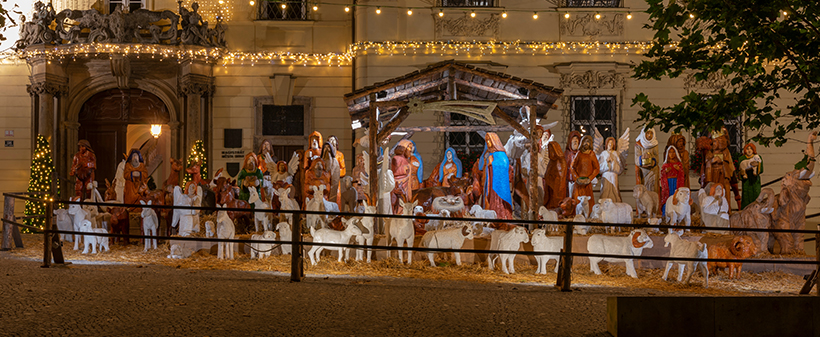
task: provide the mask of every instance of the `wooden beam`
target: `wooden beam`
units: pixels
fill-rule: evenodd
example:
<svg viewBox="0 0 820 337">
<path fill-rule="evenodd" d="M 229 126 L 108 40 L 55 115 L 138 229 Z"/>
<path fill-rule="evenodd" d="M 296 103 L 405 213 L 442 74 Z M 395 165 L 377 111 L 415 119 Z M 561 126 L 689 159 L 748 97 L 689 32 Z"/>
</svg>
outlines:
<svg viewBox="0 0 820 337">
<path fill-rule="evenodd" d="M 530 133 L 528 130 L 524 129 L 522 125 L 514 118 L 509 115 L 505 112 L 497 107 L 492 113 L 502 119 L 515 129 L 517 131 L 529 139 L 530 137 Z"/>
<path fill-rule="evenodd" d="M 529 203 L 528 207 L 529 211 L 530 220 L 537 220 L 537 212 L 538 191 L 537 187 L 538 171 L 538 160 L 540 139 L 536 139 L 536 127 L 535 108 L 528 106 L 523 107 L 528 114 L 528 117 L 531 137 L 529 137 L 531 150 L 530 151 L 530 162 L 528 182 Z"/>
<path fill-rule="evenodd" d="M 507 97 L 518 99 L 527 99 L 527 96 L 509 92 L 508 91 L 481 84 L 460 79 L 453 79 L 458 84 L 475 88 L 492 93 Z"/>
<path fill-rule="evenodd" d="M 368 156 L 369 154 L 369 174 L 370 194 L 371 206 L 377 206 L 377 202 L 379 197 L 378 188 L 379 185 L 377 169 L 377 160 L 380 147 L 380 144 L 377 139 L 378 131 L 378 122 L 376 116 L 376 105 L 370 105 L 369 112 L 370 117 L 368 133 L 370 146 Z M 371 93 L 370 98 L 375 101 L 375 93 Z"/>
<path fill-rule="evenodd" d="M 399 127 L 394 130 L 396 132 L 471 132 L 475 131 L 496 132 L 510 132 L 515 129 L 509 125 L 499 125 L 477 126 L 448 126 L 434 126 L 412 127 Z"/>
<path fill-rule="evenodd" d="M 386 124 L 384 126 L 378 133 L 377 141 L 380 142 L 383 140 L 393 132 L 410 114 L 409 109 L 403 108 Z"/>
</svg>

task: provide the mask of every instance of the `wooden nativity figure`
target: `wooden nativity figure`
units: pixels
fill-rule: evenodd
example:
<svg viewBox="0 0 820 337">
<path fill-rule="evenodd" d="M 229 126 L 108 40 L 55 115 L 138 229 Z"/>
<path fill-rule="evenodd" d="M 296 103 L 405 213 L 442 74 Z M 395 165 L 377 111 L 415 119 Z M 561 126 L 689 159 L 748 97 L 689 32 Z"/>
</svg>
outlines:
<svg viewBox="0 0 820 337">
<path fill-rule="evenodd" d="M 643 128 L 640 134 L 636 140 L 635 150 L 636 184 L 644 185 L 648 191 L 659 192 L 659 176 L 658 143 L 654 128 L 650 129 Z"/>
<path fill-rule="evenodd" d="M 201 176 L 201 161 L 195 161 L 191 163 L 191 165 L 187 168 L 186 169 L 186 173 L 190 174 L 193 182 L 198 185 L 207 185 L 204 181 Z"/>
<path fill-rule="evenodd" d="M 148 173 L 141 152 L 137 149 L 132 149 L 129 153 L 123 171 L 123 175 L 125 182 L 123 197 L 123 203 L 128 204 L 137 204 L 141 197 L 147 190 Z"/>
<path fill-rule="evenodd" d="M 338 148 L 338 138 L 334 135 L 329 136 L 327 141 L 332 147 L 335 154 L 335 158 L 339 166 L 339 178 L 346 176 L 346 168 L 344 155 Z"/>
<path fill-rule="evenodd" d="M 96 161 L 96 156 L 90 144 L 87 140 L 83 139 L 78 142 L 78 152 L 74 155 L 70 176 L 74 176 L 76 178 L 75 187 L 75 196 L 79 196 L 82 201 L 92 196 L 93 182 L 95 181 Z M 86 191 L 88 191 L 88 197 L 85 196 Z"/>
<path fill-rule="evenodd" d="M 258 164 L 258 168 L 266 175 L 272 172 L 276 172 L 269 169 L 270 164 L 275 164 L 278 160 L 273 152 L 272 145 L 270 141 L 265 138 L 260 145 L 256 160 Z"/>
<path fill-rule="evenodd" d="M 440 186 L 449 187 L 451 178 L 462 178 L 462 164 L 459 158 L 457 157 L 455 149 L 449 147 L 445 152 L 445 156 L 441 163 L 438 164 L 431 175 L 430 179 L 435 185 L 432 186 Z"/>
<path fill-rule="evenodd" d="M 570 132 L 568 137 L 564 153 L 565 159 L 567 164 L 571 166 L 573 161 L 579 150 L 580 145 L 582 136 L 580 132 L 574 130 Z M 568 170 L 568 174 L 566 177 L 566 183 L 568 187 L 568 196 L 572 196 L 575 182 L 573 178 L 572 179 L 571 174 Z"/>
<path fill-rule="evenodd" d="M 252 151 L 251 153 L 246 154 L 244 160 L 242 168 L 237 176 L 237 184 L 239 185 L 240 189 L 239 195 L 237 199 L 247 201 L 251 195 L 249 189 L 252 188 L 256 189 L 257 194 L 261 195 L 261 187 L 263 179 L 263 172 L 258 168 L 257 161 L 257 157 Z M 251 208 L 253 208 L 253 204 L 251 204 Z"/>
<path fill-rule="evenodd" d="M 676 147 L 674 146 L 668 146 L 666 150 L 664 162 L 661 169 L 660 180 L 660 184 L 661 190 L 659 194 L 659 212 L 665 216 L 665 204 L 668 198 L 674 194 L 678 188 L 686 187 L 684 176 L 686 175 Z"/>
<path fill-rule="evenodd" d="M 482 205 L 485 210 L 495 210 L 498 219 L 512 219 L 512 212 L 513 206 L 511 185 L 512 187 L 512 168 L 499 137 L 496 133 L 488 132 L 485 136 L 487 150 L 484 156 L 483 179 L 483 203 Z"/>
<path fill-rule="evenodd" d="M 629 144 L 630 141 L 629 136 L 630 129 L 628 127 L 617 141 L 614 137 L 609 137 L 605 140 L 596 127 L 595 130 L 594 147 L 599 162 L 602 181 L 602 185 L 600 195 L 600 199 L 610 198 L 615 202 L 622 202 L 621 195 L 619 189 L 619 180 L 618 176 L 624 173 L 624 165 L 627 159 Z"/>
<path fill-rule="evenodd" d="M 400 140 L 394 150 L 394 154 L 390 163 L 390 168 L 393 173 L 396 187 L 393 194 L 393 198 L 392 202 L 393 206 L 393 214 L 401 214 L 399 199 L 406 201 L 412 200 L 412 192 L 410 188 L 411 170 L 411 165 L 409 159 L 412 155 L 408 150 L 411 148 L 412 144 L 409 140 Z"/>
<path fill-rule="evenodd" d="M 340 173 L 340 168 L 337 160 L 335 148 L 328 142 L 323 145 L 322 150 L 322 159 L 324 168 L 330 175 L 330 184 L 326 186 L 326 190 L 327 200 L 338 204 L 340 197 L 339 193 Z"/>
<path fill-rule="evenodd" d="M 761 193 L 761 183 L 760 176 L 763 172 L 762 158 L 757 153 L 755 145 L 751 143 L 749 143 L 744 146 L 742 155 L 739 162 L 742 185 L 741 209 L 754 202 Z"/>
<path fill-rule="evenodd" d="M 179 224 L 179 236 L 190 236 L 194 231 L 198 232 L 199 220 L 199 210 L 187 209 L 174 209 L 173 217 L 171 226 L 176 228 Z M 174 206 L 183 206 L 196 207 L 201 206 L 203 192 L 202 187 L 191 181 L 186 184 L 184 192 L 180 186 L 174 186 Z"/>
<path fill-rule="evenodd" d="M 706 153 L 705 162 L 705 183 L 711 183 L 722 184 L 727 200 L 731 200 L 729 193 L 731 189 L 730 181 L 735 170 L 732 155 L 728 149 L 729 141 L 726 129 L 724 127 L 722 130 L 712 133 L 712 148 L 711 152 Z M 732 212 L 731 207 L 729 207 L 729 214 Z"/>
<path fill-rule="evenodd" d="M 302 192 L 302 196 L 308 199 L 312 199 L 314 194 L 313 193 L 312 186 L 325 186 L 325 191 L 331 183 L 331 173 L 325 169 L 324 161 L 318 159 L 312 161 L 309 168 L 304 173 L 304 179 Z M 307 206 L 306 203 L 303 208 Z"/>
<path fill-rule="evenodd" d="M 593 150 L 593 141 L 591 136 L 584 136 L 581 140 L 581 144 L 579 150 L 570 166 L 570 175 L 574 183 L 574 187 L 572 197 L 575 199 L 580 196 L 585 196 L 589 197 L 589 204 L 592 205 L 595 203 L 593 193 L 593 186 L 592 181 L 597 177 L 600 172 L 600 165 L 596 155 Z"/>
<path fill-rule="evenodd" d="M 417 149 L 415 142 L 409 139 L 410 145 L 409 143 L 410 148 L 405 151 L 409 154 L 407 157 L 410 164 L 410 175 L 409 182 L 411 191 L 414 191 L 422 187 L 421 186 L 423 181 L 423 163 L 422 158 Z"/>
<path fill-rule="evenodd" d="M 305 155 L 303 159 L 303 167 L 308 169 L 311 165 L 313 160 L 321 157 L 321 151 L 323 144 L 323 140 L 322 135 L 317 131 L 313 131 L 310 135 L 308 139 L 309 143 L 309 150 L 305 151 Z"/>
<path fill-rule="evenodd" d="M 566 177 L 568 174 L 568 165 L 558 142 L 553 141 L 548 143 L 547 147 L 549 156 L 549 161 L 546 173 L 543 178 L 545 187 L 544 200 L 544 205 L 549 209 L 554 209 L 560 207 L 561 201 L 568 197 L 567 190 Z"/>
<path fill-rule="evenodd" d="M 681 134 L 676 132 L 671 135 L 667 142 L 667 146 L 674 146 L 677 150 L 683 168 L 684 176 L 684 180 L 683 187 L 690 187 L 689 173 L 690 167 L 690 158 L 689 153 L 687 149 L 686 138 Z"/>
</svg>

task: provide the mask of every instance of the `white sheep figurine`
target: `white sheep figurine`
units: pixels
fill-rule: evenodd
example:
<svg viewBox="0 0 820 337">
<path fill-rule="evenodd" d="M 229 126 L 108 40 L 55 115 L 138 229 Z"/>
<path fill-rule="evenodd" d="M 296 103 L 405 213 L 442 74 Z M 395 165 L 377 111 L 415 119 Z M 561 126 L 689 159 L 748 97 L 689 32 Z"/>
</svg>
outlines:
<svg viewBox="0 0 820 337">
<path fill-rule="evenodd" d="M 391 218 L 389 222 L 389 235 L 388 243 L 391 244 L 394 239 L 399 247 L 404 246 L 412 248 L 414 246 L 415 232 L 412 219 L 403 219 Z M 403 211 L 403 215 L 412 215 L 412 211 L 418 203 L 418 201 L 413 202 L 412 204 L 406 203 L 400 199 L 399 201 Z M 412 251 L 406 251 L 408 265 L 412 263 Z M 402 257 L 403 251 L 399 250 L 398 254 L 400 262 L 403 263 Z"/>
<path fill-rule="evenodd" d="M 497 213 L 493 210 L 485 210 L 480 206 L 476 204 L 472 206 L 469 212 L 469 214 L 473 216 L 473 217 L 487 219 L 497 219 Z"/>
<path fill-rule="evenodd" d="M 583 214 L 585 218 L 589 218 L 591 208 L 589 202 L 589 200 L 592 198 L 589 196 L 580 195 L 576 197 L 579 201 L 579 202 L 576 206 L 576 214 Z"/>
<path fill-rule="evenodd" d="M 324 184 L 319 186 L 312 186 L 310 187 L 313 192 L 313 198 L 311 199 L 305 198 L 306 209 L 307 211 L 324 212 L 325 208 L 323 194 L 325 188 Z M 327 219 L 325 215 L 307 214 L 306 217 L 306 223 L 307 227 L 318 228 L 326 228 Z"/>
<path fill-rule="evenodd" d="M 109 233 L 104 229 L 100 228 L 93 228 L 91 221 L 87 220 L 82 220 L 79 231 L 89 233 L 93 233 L 91 234 L 83 234 L 84 249 L 81 254 L 89 254 L 89 245 L 91 248 L 91 253 L 96 255 L 97 251 L 97 247 L 99 246 L 99 252 L 110 251 L 108 243 L 109 241 L 108 237 L 93 235 L 95 233 L 100 233 L 105 234 Z"/>
<path fill-rule="evenodd" d="M 636 201 L 637 217 L 641 218 L 642 214 L 646 214 L 647 218 L 653 218 L 657 213 L 660 198 L 659 200 L 658 192 L 650 191 L 643 185 L 639 184 L 633 187 L 633 196 Z"/>
<path fill-rule="evenodd" d="M 690 226 L 691 224 L 690 188 L 682 187 L 676 190 L 674 194 L 667 199 L 665 206 L 665 214 L 666 220 L 669 225 L 676 225 L 683 220 L 686 226 Z"/>
<path fill-rule="evenodd" d="M 347 227 L 342 231 L 334 230 L 329 228 L 315 229 L 310 226 L 310 230 L 314 243 L 325 243 L 348 244 L 352 236 L 361 235 L 361 230 L 353 223 L 358 219 L 354 218 L 350 218 L 343 221 Z M 345 247 L 328 247 L 317 245 L 313 245 L 308 254 L 313 266 L 320 261 L 320 254 L 325 249 L 338 251 L 338 262 L 342 262 Z"/>
<path fill-rule="evenodd" d="M 273 191 L 274 194 L 278 196 L 280 204 L 280 210 L 296 211 L 301 210 L 296 200 L 289 197 L 289 194 L 292 188 L 288 187 L 289 188 L 281 188 L 277 190 L 275 188 Z M 289 213 L 284 214 L 285 218 L 288 223 L 292 223 L 293 214 Z M 280 235 L 281 238 L 281 232 Z"/>
<path fill-rule="evenodd" d="M 89 213 L 81 205 L 77 204 L 70 204 L 68 207 L 68 212 L 73 218 L 73 231 L 77 232 L 81 231 L 82 223 L 83 220 L 87 220 Z M 79 250 L 79 243 L 82 237 L 82 236 L 74 233 L 74 250 Z M 80 197 L 74 197 L 69 200 L 76 201 L 80 201 Z"/>
<path fill-rule="evenodd" d="M 491 238 L 490 250 L 494 250 L 515 251 L 519 250 L 521 244 L 529 242 L 529 236 L 523 227 L 516 227 L 508 231 L 500 230 L 492 231 Z M 489 270 L 493 270 L 496 257 L 501 259 L 502 271 L 507 274 L 515 273 L 514 266 L 515 253 L 501 253 L 497 254 L 488 254 L 487 261 Z"/>
<path fill-rule="evenodd" d="M 235 225 L 225 210 L 219 210 L 217 213 L 217 238 L 222 239 L 235 239 Z M 227 259 L 234 260 L 234 250 L 235 242 L 224 242 L 220 241 L 218 244 L 218 253 L 217 255 L 218 259 Z M 225 208 L 225 205 L 218 205 L 219 208 Z"/>
<path fill-rule="evenodd" d="M 467 239 L 473 240 L 473 229 L 464 223 L 462 226 L 453 228 L 431 231 L 426 232 L 422 238 L 422 245 L 429 248 L 461 249 L 466 238 Z M 435 252 L 428 252 L 427 255 L 432 267 L 436 267 L 434 260 Z M 454 252 L 456 264 L 460 266 L 461 262 L 460 253 Z"/>
<path fill-rule="evenodd" d="M 250 258 L 253 259 L 255 258 L 260 259 L 270 256 L 273 249 L 273 244 L 269 243 L 257 242 L 251 242 L 250 245 Z M 260 241 L 276 241 L 276 236 L 275 232 L 266 230 L 261 234 L 254 234 L 251 236 L 251 240 Z"/>
<path fill-rule="evenodd" d="M 292 237 L 292 233 L 290 224 L 286 222 L 281 222 L 277 224 L 276 228 L 279 232 L 279 237 L 280 241 L 291 241 Z M 291 254 L 291 244 L 281 244 L 280 248 L 282 254 Z"/>
<path fill-rule="evenodd" d="M 564 237 L 556 236 L 550 237 L 546 236 L 546 231 L 543 229 L 535 229 L 533 232 L 531 241 L 534 252 L 551 252 L 558 253 L 564 246 Z M 554 272 L 558 273 L 558 263 L 560 255 L 553 255 L 536 255 L 537 267 L 536 274 L 546 274 L 546 265 L 549 260 L 554 259 L 556 262 Z"/>
<path fill-rule="evenodd" d="M 63 231 L 73 231 L 73 219 L 71 214 L 69 214 L 67 209 L 56 209 L 52 211 L 56 217 L 55 222 L 58 230 Z M 69 234 L 60 234 L 60 240 L 72 242 L 73 240 L 72 236 Z"/>
<path fill-rule="evenodd" d="M 573 233 L 576 234 L 582 235 L 586 235 L 590 232 L 591 226 L 587 224 L 587 220 L 583 214 L 576 214 L 572 221 L 576 223 L 580 223 L 580 225 L 573 225 Z"/>
<path fill-rule="evenodd" d="M 684 231 L 682 229 L 678 231 L 670 228 L 670 233 L 665 236 L 664 241 L 664 247 L 669 247 L 671 244 L 670 257 L 679 258 L 708 258 L 707 245 L 703 243 L 690 241 L 680 238 Z M 690 283 L 689 282 L 696 269 L 700 268 L 705 280 L 705 287 L 708 288 L 708 283 L 709 273 L 706 261 L 668 261 L 662 279 L 666 280 L 669 272 L 675 262 L 678 264 L 678 283 L 683 280 L 684 269 L 687 268 L 686 283 Z"/>
<path fill-rule="evenodd" d="M 215 233 L 215 227 L 213 221 L 208 220 L 208 221 L 205 222 L 205 233 L 208 238 L 214 237 Z"/>
<path fill-rule="evenodd" d="M 445 228 L 447 221 L 443 218 L 448 218 L 452 216 L 449 210 L 444 209 L 436 213 L 429 213 L 424 215 L 428 217 L 432 217 L 426 225 L 425 223 L 425 230 L 430 231 L 436 230 L 440 230 Z M 417 209 L 422 206 L 416 206 Z"/>
<path fill-rule="evenodd" d="M 359 221 L 362 227 L 362 234 L 356 237 L 357 244 L 362 245 L 367 245 L 372 246 L 375 238 L 374 223 L 374 218 L 371 216 L 362 216 Z M 362 201 L 362 206 L 364 209 L 364 213 L 369 214 L 376 214 L 376 206 L 371 206 Z M 364 253 L 362 249 L 358 249 L 356 252 L 356 261 L 362 261 Z M 372 251 L 368 249 L 367 252 L 367 263 L 371 262 Z"/>
<path fill-rule="evenodd" d="M 645 248 L 653 248 L 653 241 L 645 231 L 641 229 L 635 229 L 630 232 L 628 236 L 622 237 L 607 236 L 598 234 L 591 236 L 588 241 L 587 247 L 589 254 L 606 254 L 619 255 L 640 256 Z M 633 259 L 594 257 L 589 257 L 591 271 L 598 275 L 602 274 L 598 264 L 601 260 L 615 263 L 624 262 L 626 266 L 626 274 L 634 278 L 638 278 Z"/>
<path fill-rule="evenodd" d="M 629 204 L 620 202 L 615 202 L 611 199 L 607 198 L 603 198 L 600 203 L 601 215 L 601 221 L 605 223 L 626 224 L 632 224 L 632 208 Z M 607 226 L 607 231 L 613 233 L 620 230 L 620 227 L 611 226 Z"/>
<path fill-rule="evenodd" d="M 539 216 L 542 221 L 559 221 L 558 213 L 552 210 L 547 209 L 544 205 L 539 208 Z M 560 226 L 553 223 L 549 224 L 546 224 L 546 228 L 551 232 L 556 232 L 560 230 Z"/>
<path fill-rule="evenodd" d="M 255 188 L 249 188 L 249 197 L 248 202 L 254 205 L 254 226 L 256 232 L 263 231 L 270 231 L 272 226 L 270 218 L 270 213 L 262 211 L 266 210 L 270 210 L 271 208 L 270 204 L 263 200 L 258 193 Z"/>
<path fill-rule="evenodd" d="M 157 234 L 159 223 L 158 218 L 156 212 L 152 208 L 148 207 L 143 207 L 141 212 L 143 231 L 144 235 L 149 236 L 157 236 Z M 157 249 L 157 239 L 144 239 L 144 252 L 150 250 L 153 243 L 153 249 Z M 153 202 L 149 200 L 146 204 L 146 201 L 140 200 L 141 205 L 150 206 Z"/>
</svg>

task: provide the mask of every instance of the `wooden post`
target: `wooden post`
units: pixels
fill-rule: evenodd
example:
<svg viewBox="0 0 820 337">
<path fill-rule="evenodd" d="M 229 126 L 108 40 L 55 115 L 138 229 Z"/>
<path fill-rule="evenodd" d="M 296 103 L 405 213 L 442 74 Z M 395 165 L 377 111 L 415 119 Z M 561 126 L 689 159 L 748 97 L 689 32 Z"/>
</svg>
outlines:
<svg viewBox="0 0 820 337">
<path fill-rule="evenodd" d="M 369 159 L 369 178 L 371 202 L 372 206 L 378 207 L 379 193 L 379 182 L 377 161 L 378 157 L 378 152 L 381 148 L 379 142 L 378 136 L 379 132 L 379 125 L 377 115 L 377 108 L 375 104 L 376 100 L 376 94 L 372 93 L 369 97 L 370 102 L 368 134 L 370 146 Z M 379 233 L 380 223 L 380 218 L 376 218 L 374 229 Z"/>
<path fill-rule="evenodd" d="M 820 233 L 816 233 L 818 234 L 815 234 L 815 242 L 816 258 L 818 262 L 817 267 L 816 273 L 820 275 Z M 817 296 L 820 296 L 820 282 L 819 281 L 817 285 L 817 289 L 818 291 Z M 818 225 L 818 229 L 820 229 L 820 225 Z"/>
<path fill-rule="evenodd" d="M 53 229 L 52 228 L 53 202 L 46 202 L 45 222 L 44 231 L 44 247 L 43 268 L 49 268 L 51 264 L 52 256 L 51 254 L 52 250 L 52 237 L 53 233 L 49 232 Z"/>
<path fill-rule="evenodd" d="M 291 265 L 291 282 L 300 282 L 304 274 L 302 256 L 301 223 L 302 213 L 294 213 L 292 216 L 293 222 L 291 225 L 292 233 L 291 242 L 292 240 L 291 251 L 292 258 Z"/>
<path fill-rule="evenodd" d="M 537 124 L 535 116 L 535 108 L 526 105 L 524 108 L 529 115 L 530 143 L 531 147 L 530 156 L 530 162 L 528 182 L 529 203 L 528 207 L 530 220 L 537 220 L 538 183 L 538 157 L 540 139 L 537 139 L 536 128 Z M 532 231 L 533 227 L 531 224 L 530 228 Z"/>
<path fill-rule="evenodd" d="M 560 260 L 561 264 L 559 272 L 561 273 L 560 279 L 556 281 L 556 285 L 559 286 L 560 290 L 564 292 L 571 292 L 571 279 L 572 257 L 571 255 L 563 255 Z M 572 240 L 573 226 L 571 223 L 565 226 L 564 251 L 568 254 L 572 254 Z"/>
</svg>

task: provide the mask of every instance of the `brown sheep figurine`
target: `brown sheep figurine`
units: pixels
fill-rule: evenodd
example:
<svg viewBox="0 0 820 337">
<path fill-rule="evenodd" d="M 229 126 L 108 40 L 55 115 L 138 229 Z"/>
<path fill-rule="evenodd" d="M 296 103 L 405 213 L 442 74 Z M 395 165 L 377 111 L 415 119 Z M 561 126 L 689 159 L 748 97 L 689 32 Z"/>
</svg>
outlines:
<svg viewBox="0 0 820 337">
<path fill-rule="evenodd" d="M 708 246 L 708 259 L 731 259 L 742 260 L 753 256 L 758 252 L 752 238 L 748 236 L 735 236 L 732 240 L 721 242 Z M 715 262 L 709 261 L 707 265 L 710 274 L 714 274 L 719 269 L 729 268 L 729 279 L 739 278 L 742 267 L 742 262 Z"/>
</svg>

